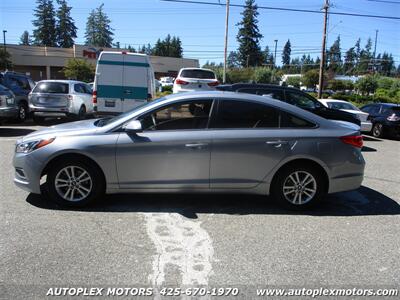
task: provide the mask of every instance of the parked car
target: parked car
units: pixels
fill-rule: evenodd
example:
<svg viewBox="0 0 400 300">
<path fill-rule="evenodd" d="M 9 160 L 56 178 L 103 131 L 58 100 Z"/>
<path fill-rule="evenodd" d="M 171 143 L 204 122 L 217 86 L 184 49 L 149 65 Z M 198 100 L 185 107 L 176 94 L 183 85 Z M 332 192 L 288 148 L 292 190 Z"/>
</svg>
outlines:
<svg viewBox="0 0 400 300">
<path fill-rule="evenodd" d="M 93 96 L 94 110 L 97 115 L 112 114 L 117 114 L 128 111 L 137 106 L 141 105 L 154 97 L 156 92 L 154 72 L 148 56 L 144 54 L 124 52 L 111 52 L 103 51 L 98 58 L 94 83 Z"/>
<path fill-rule="evenodd" d="M 305 207 L 322 198 L 325 194 L 357 189 L 362 182 L 365 163 L 361 151 L 363 141 L 358 126 L 347 122 L 336 123 L 294 106 L 265 97 L 236 93 L 205 92 L 175 94 L 159 99 L 115 117 L 82 121 L 54 126 L 29 134 L 17 142 L 13 163 L 15 168 L 15 183 L 21 188 L 33 193 L 41 193 L 40 179 L 46 174 L 47 194 L 52 200 L 63 205 L 81 206 L 97 199 L 104 193 L 151 192 L 207 192 L 211 193 L 232 192 L 237 193 L 272 194 L 274 198 L 292 207 Z"/>
<path fill-rule="evenodd" d="M 233 91 L 243 93 L 262 95 L 267 95 L 277 100 L 283 101 L 314 113 L 322 117 L 327 119 L 351 122 L 359 126 L 361 125 L 360 120 L 352 114 L 342 111 L 331 109 L 324 106 L 319 101 L 308 94 L 301 91 L 299 89 L 276 85 L 266 84 L 255 84 L 237 83 L 239 84 L 225 85 L 221 85 L 217 87 L 218 90 L 227 91 Z"/>
<path fill-rule="evenodd" d="M 170 86 L 173 87 L 174 83 L 174 78 L 172 77 L 161 77 L 160 80 L 161 86 L 164 87 Z"/>
<path fill-rule="evenodd" d="M 374 103 L 372 104 L 368 104 L 362 107 L 361 110 L 369 114 L 369 118 L 372 123 L 372 128 L 371 132 L 373 136 L 379 138 L 387 136 L 390 137 L 400 137 L 400 107 L 398 104 L 388 103 Z"/>
<path fill-rule="evenodd" d="M 29 95 L 29 103 L 30 111 L 32 112 L 34 121 L 40 123 L 44 121 L 46 117 L 68 117 L 78 119 L 84 119 L 87 114 L 93 114 L 92 91 L 89 85 L 83 82 L 70 80 L 43 80 L 38 83 Z"/>
<path fill-rule="evenodd" d="M 179 72 L 177 77 L 174 82 L 173 89 L 173 93 L 196 91 L 213 90 L 219 83 L 214 72 L 212 70 L 201 68 L 182 68 Z"/>
<path fill-rule="evenodd" d="M 362 132 L 370 132 L 372 128 L 372 124 L 370 120 L 368 120 L 368 118 L 369 114 L 361 111 L 360 109 L 351 103 L 348 102 L 343 100 L 331 99 L 319 99 L 319 101 L 327 107 L 333 109 L 335 109 L 345 111 L 354 115 L 358 118 L 360 119 L 361 123 L 360 127 Z"/>
<path fill-rule="evenodd" d="M 2 85 L 0 85 L 0 124 L 4 119 L 13 118 L 15 117 L 15 96 L 10 89 L 7 88 Z"/>
<path fill-rule="evenodd" d="M 3 108 L 0 117 L 2 119 L 14 119 L 20 122 L 24 121 L 29 117 L 28 95 L 35 85 L 34 81 L 28 76 L 24 74 L 14 72 L 6 71 L 4 72 L 0 72 L 0 84 L 12 91 L 14 95 L 14 101 L 11 105 L 11 102 L 8 103 L 7 108 Z"/>
</svg>

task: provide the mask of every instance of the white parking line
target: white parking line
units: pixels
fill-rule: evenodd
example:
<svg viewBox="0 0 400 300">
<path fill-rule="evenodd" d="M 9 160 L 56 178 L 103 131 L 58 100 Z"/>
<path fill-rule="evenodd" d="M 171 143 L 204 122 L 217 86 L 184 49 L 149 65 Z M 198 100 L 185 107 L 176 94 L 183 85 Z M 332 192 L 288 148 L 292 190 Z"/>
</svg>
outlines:
<svg viewBox="0 0 400 300">
<path fill-rule="evenodd" d="M 153 272 L 149 277 L 151 284 L 156 287 L 159 287 L 166 283 L 166 267 L 177 266 L 181 272 L 182 286 L 190 286 L 207 285 L 210 274 L 212 270 L 212 260 L 214 252 L 211 239 L 206 230 L 201 227 L 201 222 L 188 219 L 177 213 L 144 213 L 146 224 L 147 232 L 156 247 L 156 253 L 153 259 Z"/>
</svg>

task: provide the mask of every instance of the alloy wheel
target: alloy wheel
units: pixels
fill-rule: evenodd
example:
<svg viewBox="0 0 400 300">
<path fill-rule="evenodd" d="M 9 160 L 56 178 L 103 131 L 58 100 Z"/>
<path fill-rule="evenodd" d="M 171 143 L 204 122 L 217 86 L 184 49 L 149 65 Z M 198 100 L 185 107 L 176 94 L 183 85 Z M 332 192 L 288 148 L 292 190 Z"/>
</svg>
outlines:
<svg viewBox="0 0 400 300">
<path fill-rule="evenodd" d="M 55 188 L 59 196 L 65 200 L 73 202 L 80 201 L 88 197 L 92 190 L 93 183 L 89 172 L 81 167 L 75 166 L 67 166 L 60 170 L 57 174 L 55 178 Z"/>
<path fill-rule="evenodd" d="M 306 171 L 295 171 L 288 176 L 285 180 L 283 186 L 283 194 L 286 200 L 295 205 L 301 205 L 305 204 L 313 199 L 316 194 L 317 190 L 317 183 L 313 175 Z"/>
</svg>

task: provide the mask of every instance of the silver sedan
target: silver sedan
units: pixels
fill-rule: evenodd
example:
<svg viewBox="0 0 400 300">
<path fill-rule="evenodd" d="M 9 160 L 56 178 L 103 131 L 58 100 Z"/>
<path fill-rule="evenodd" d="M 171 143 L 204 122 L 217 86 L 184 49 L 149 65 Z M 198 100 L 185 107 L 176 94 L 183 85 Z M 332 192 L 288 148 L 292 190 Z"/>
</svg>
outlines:
<svg viewBox="0 0 400 300">
<path fill-rule="evenodd" d="M 150 192 L 175 192 L 250 193 L 266 195 L 272 194 L 274 198 L 289 206 L 296 207 L 308 206 L 322 198 L 325 194 L 356 189 L 362 184 L 365 163 L 361 153 L 362 141 L 358 126 L 344 122 L 327 120 L 294 106 L 266 97 L 225 92 L 198 92 L 173 95 L 158 99 L 121 115 L 111 118 L 81 121 L 54 126 L 30 134 L 17 142 L 14 156 L 15 182 L 19 187 L 33 193 L 41 193 L 45 187 L 47 196 L 61 205 L 78 206 L 86 205 L 106 193 Z"/>
</svg>

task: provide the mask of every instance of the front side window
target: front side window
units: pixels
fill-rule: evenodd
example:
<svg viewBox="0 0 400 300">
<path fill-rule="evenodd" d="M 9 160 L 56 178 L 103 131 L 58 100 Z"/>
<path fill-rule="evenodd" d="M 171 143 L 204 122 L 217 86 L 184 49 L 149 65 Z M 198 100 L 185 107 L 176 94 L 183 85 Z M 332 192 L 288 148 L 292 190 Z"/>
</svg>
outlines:
<svg viewBox="0 0 400 300">
<path fill-rule="evenodd" d="M 279 111 L 276 109 L 266 105 L 259 103 L 243 101 L 226 100 L 222 100 L 219 105 L 217 117 L 212 127 L 215 128 L 279 128 Z"/>
<path fill-rule="evenodd" d="M 330 108 L 338 110 L 359 110 L 359 109 L 350 103 L 341 102 L 331 101 L 327 103 L 329 108 Z"/>
<path fill-rule="evenodd" d="M 138 118 L 141 122 L 144 131 L 155 130 L 188 130 L 203 129 L 207 128 L 213 101 L 211 100 L 197 100 L 175 103 L 158 109 Z"/>
<path fill-rule="evenodd" d="M 293 92 L 286 92 L 287 100 L 288 103 L 299 107 L 305 109 L 313 110 L 316 109 L 317 106 L 315 102 L 316 102 L 316 100 L 314 101 L 310 98 L 305 95 L 299 93 Z"/>
</svg>

